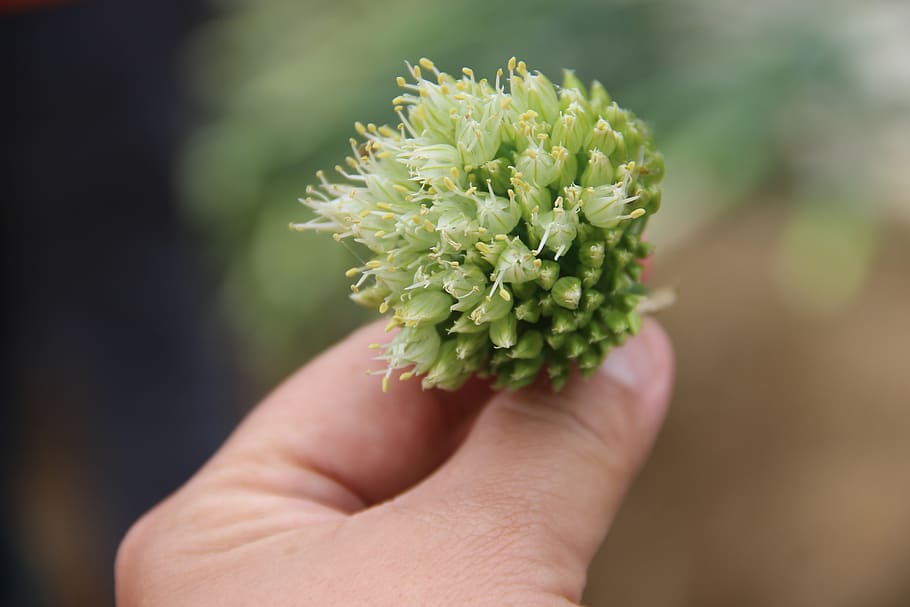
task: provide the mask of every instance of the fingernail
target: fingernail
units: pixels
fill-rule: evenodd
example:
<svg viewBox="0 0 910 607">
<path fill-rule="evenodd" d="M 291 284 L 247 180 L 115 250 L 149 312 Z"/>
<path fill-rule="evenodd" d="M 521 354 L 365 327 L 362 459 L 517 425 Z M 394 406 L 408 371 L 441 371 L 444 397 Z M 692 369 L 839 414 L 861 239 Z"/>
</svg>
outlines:
<svg viewBox="0 0 910 607">
<path fill-rule="evenodd" d="M 610 380 L 620 384 L 632 390 L 641 390 L 653 379 L 656 356 L 655 348 L 657 347 L 656 340 L 652 339 L 654 332 L 659 330 L 650 323 L 645 323 L 638 335 L 630 339 L 622 346 L 610 352 L 601 367 L 601 372 Z"/>
</svg>

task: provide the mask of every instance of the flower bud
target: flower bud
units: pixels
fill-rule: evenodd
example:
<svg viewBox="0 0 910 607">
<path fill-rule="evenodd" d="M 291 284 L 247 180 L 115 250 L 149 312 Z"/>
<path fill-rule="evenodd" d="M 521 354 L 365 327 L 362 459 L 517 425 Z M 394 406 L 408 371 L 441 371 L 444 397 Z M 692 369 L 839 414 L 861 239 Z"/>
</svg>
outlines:
<svg viewBox="0 0 910 607">
<path fill-rule="evenodd" d="M 572 333 L 567 335 L 564 347 L 564 351 L 568 359 L 575 359 L 582 355 L 587 349 L 587 342 L 582 336 L 577 333 Z"/>
<path fill-rule="evenodd" d="M 523 178 L 530 183 L 541 187 L 549 185 L 557 176 L 557 169 L 555 159 L 539 144 L 535 143 L 528 146 L 516 159 L 516 168 Z"/>
<path fill-rule="evenodd" d="M 585 190 L 582 200 L 582 208 L 586 219 L 593 225 L 604 228 L 613 227 L 623 214 L 623 191 L 615 185 L 599 185 Z"/>
<path fill-rule="evenodd" d="M 553 286 L 559 277 L 560 271 L 560 266 L 556 261 L 548 260 L 542 260 L 537 283 L 542 289 L 549 291 Z"/>
<path fill-rule="evenodd" d="M 511 311 L 513 304 L 511 296 L 507 299 L 498 294 L 486 297 L 469 315 L 470 319 L 477 325 L 494 321 L 504 317 Z"/>
<path fill-rule="evenodd" d="M 389 360 L 390 368 L 397 368 L 414 366 L 414 373 L 424 373 L 435 361 L 439 352 L 441 341 L 435 327 L 426 326 L 424 327 L 407 327 L 398 332 L 387 347 L 385 357 Z"/>
<path fill-rule="evenodd" d="M 614 175 L 614 170 L 607 156 L 599 150 L 595 148 L 590 152 L 587 165 L 581 177 L 581 185 L 587 187 L 603 185 L 612 183 Z"/>
<path fill-rule="evenodd" d="M 440 348 L 439 356 L 422 380 L 422 387 L 426 389 L 437 387 L 447 390 L 457 390 L 470 376 L 472 369 L 466 369 L 463 361 L 458 358 L 456 352 L 457 346 L 455 340 L 446 340 Z"/>
<path fill-rule="evenodd" d="M 488 181 L 492 184 L 494 191 L 501 192 L 507 191 L 510 185 L 511 172 L 509 168 L 510 163 L 507 159 L 500 157 L 488 161 L 480 165 L 480 175 L 481 179 L 484 183 Z"/>
<path fill-rule="evenodd" d="M 602 276 L 602 272 L 601 268 L 585 267 L 581 269 L 581 274 L 582 284 L 584 288 L 594 288 L 600 280 Z"/>
<path fill-rule="evenodd" d="M 488 194 L 475 196 L 477 220 L 481 226 L 489 231 L 491 235 L 500 234 L 509 234 L 515 227 L 521 219 L 521 209 L 509 199 L 494 195 L 491 184 Z"/>
<path fill-rule="evenodd" d="M 605 112 L 612 102 L 611 98 L 600 82 L 595 80 L 592 83 L 590 90 L 590 97 L 592 109 L 595 113 L 602 114 Z"/>
<path fill-rule="evenodd" d="M 579 261 L 583 266 L 594 268 L 600 268 L 603 264 L 605 253 L 605 246 L 603 241 L 588 241 L 579 247 L 578 255 Z"/>
<path fill-rule="evenodd" d="M 443 290 L 457 300 L 451 307 L 452 310 L 461 311 L 466 311 L 471 309 L 479 303 L 484 298 L 487 286 L 487 282 L 483 272 L 475 265 L 460 265 L 448 271 L 442 282 Z"/>
<path fill-rule="evenodd" d="M 522 334 L 517 343 L 510 353 L 510 357 L 518 359 L 533 359 L 539 356 L 543 348 L 544 342 L 542 334 L 538 331 L 534 330 L 527 330 Z"/>
<path fill-rule="evenodd" d="M 611 155 L 616 148 L 617 142 L 615 133 L 608 122 L 601 117 L 594 123 L 593 128 L 589 131 L 584 143 L 584 147 L 588 149 L 597 149 L 607 156 Z"/>
<path fill-rule="evenodd" d="M 507 315 L 490 323 L 490 330 L 489 334 L 490 340 L 496 348 L 510 348 L 516 344 L 518 339 L 517 328 L 517 319 L 514 314 L 507 314 Z"/>
<path fill-rule="evenodd" d="M 562 207 L 555 207 L 552 211 L 537 215 L 532 221 L 534 233 L 539 239 L 539 245 L 535 253 L 538 253 L 545 248 L 555 252 L 555 260 L 558 260 L 571 247 L 575 240 L 577 232 L 576 227 L 577 218 L 575 213 L 567 213 Z"/>
<path fill-rule="evenodd" d="M 558 279 L 554 285 L 550 292 L 555 303 L 562 307 L 570 310 L 574 310 L 578 308 L 582 294 L 582 288 L 580 279 L 573 276 L 567 276 Z"/>
<path fill-rule="evenodd" d="M 578 163 L 575 155 L 569 153 L 565 147 L 558 145 L 554 145 L 551 150 L 550 154 L 554 160 L 554 164 L 557 174 L 554 183 L 557 189 L 561 189 L 572 184 L 577 177 Z"/>
<path fill-rule="evenodd" d="M 575 331 L 577 327 L 576 316 L 570 311 L 560 307 L 554 309 L 553 313 L 551 329 L 555 334 L 566 333 L 571 333 Z"/>
<path fill-rule="evenodd" d="M 519 359 L 515 360 L 508 376 L 508 382 L 503 386 L 515 390 L 530 384 L 534 381 L 543 365 L 544 361 L 542 355 L 531 359 Z"/>
<path fill-rule="evenodd" d="M 540 303 L 536 300 L 530 299 L 519 303 L 514 309 L 514 313 L 517 319 L 529 323 L 535 323 L 539 320 L 541 313 Z"/>
<path fill-rule="evenodd" d="M 447 319 L 450 314 L 450 310 L 453 300 L 450 296 L 440 291 L 433 290 L 420 292 L 396 307 L 395 319 L 406 327 L 417 327 L 437 324 Z"/>
<path fill-rule="evenodd" d="M 456 346 L 455 351 L 456 355 L 459 360 L 468 360 L 483 350 L 488 344 L 488 336 L 484 331 L 473 333 L 461 333 L 456 336 L 455 340 Z"/>
</svg>

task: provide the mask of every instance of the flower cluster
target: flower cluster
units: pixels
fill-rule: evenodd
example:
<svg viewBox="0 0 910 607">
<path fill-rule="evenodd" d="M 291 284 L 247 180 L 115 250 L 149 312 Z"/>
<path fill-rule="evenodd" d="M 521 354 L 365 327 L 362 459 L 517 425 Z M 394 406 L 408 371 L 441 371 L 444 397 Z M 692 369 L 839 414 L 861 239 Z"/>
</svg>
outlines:
<svg viewBox="0 0 910 607">
<path fill-rule="evenodd" d="M 421 374 L 423 386 L 456 389 L 474 373 L 495 375 L 497 387 L 515 389 L 530 383 L 545 369 L 556 391 L 564 384 L 574 363 L 583 372 L 593 372 L 611 348 L 638 330 L 641 321 L 636 308 L 643 296 L 640 261 L 650 250 L 639 238 L 647 217 L 660 207 L 663 161 L 645 124 L 613 102 L 600 83 L 594 81 L 589 90 L 568 70 L 560 88 L 513 57 L 492 83 L 465 67 L 460 79 L 440 71 L 427 58 L 408 68 L 413 81 L 397 78 L 404 93 L 393 101 L 401 123 L 396 127 L 355 124 L 360 140 L 351 139 L 352 155 L 336 170 L 345 180 L 332 183 L 319 171 L 320 187 L 309 187 L 304 201 L 318 217 L 291 229 L 331 231 L 336 240 L 353 239 L 372 252 L 372 259 L 348 271 L 355 301 L 391 314 L 390 328 L 401 327 L 389 343 L 377 346 L 385 363 L 383 389 L 396 369 L 403 380 Z"/>
</svg>

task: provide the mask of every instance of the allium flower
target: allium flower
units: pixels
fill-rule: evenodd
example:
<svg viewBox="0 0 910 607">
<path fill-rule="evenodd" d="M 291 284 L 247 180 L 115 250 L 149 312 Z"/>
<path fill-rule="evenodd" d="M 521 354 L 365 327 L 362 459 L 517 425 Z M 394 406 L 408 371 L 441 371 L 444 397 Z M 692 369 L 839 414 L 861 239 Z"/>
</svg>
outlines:
<svg viewBox="0 0 910 607">
<path fill-rule="evenodd" d="M 664 165 L 646 125 L 614 102 L 596 80 L 589 90 L 568 70 L 560 88 L 513 57 L 492 83 L 464 67 L 461 79 L 440 71 L 426 58 L 409 69 L 413 82 L 397 78 L 404 93 L 393 101 L 401 123 L 396 127 L 354 124 L 361 141 L 351 139 L 352 155 L 346 159 L 348 168 L 335 167 L 345 181 L 332 183 L 319 171 L 320 188 L 309 187 L 304 201 L 319 217 L 292 229 L 331 231 L 336 240 L 352 239 L 372 251 L 372 259 L 348 271 L 355 301 L 391 315 L 390 328 L 401 328 L 388 344 L 380 345 L 385 389 L 394 370 L 404 370 L 401 379 L 422 375 L 422 386 L 456 389 L 473 374 L 495 375 L 497 387 L 516 389 L 532 382 L 544 370 L 556 391 L 564 385 L 574 363 L 586 374 L 596 369 L 610 349 L 638 330 L 641 321 L 636 308 L 643 298 L 640 259 L 648 255 L 649 247 L 639 239 L 648 215 L 659 208 Z"/>
</svg>

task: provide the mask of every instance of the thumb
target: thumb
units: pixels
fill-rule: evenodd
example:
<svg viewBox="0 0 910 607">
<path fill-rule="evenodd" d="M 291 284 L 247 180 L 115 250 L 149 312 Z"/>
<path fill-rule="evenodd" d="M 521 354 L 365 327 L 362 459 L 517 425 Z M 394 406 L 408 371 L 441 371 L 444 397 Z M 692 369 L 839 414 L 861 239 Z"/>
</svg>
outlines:
<svg viewBox="0 0 910 607">
<path fill-rule="evenodd" d="M 476 531 L 479 524 L 499 538 L 513 531 L 512 545 L 560 569 L 562 581 L 577 580 L 561 593 L 575 600 L 581 592 L 587 567 L 603 538 L 629 484 L 649 451 L 666 412 L 673 377 L 673 358 L 669 340 L 657 323 L 649 318 L 638 335 L 610 354 L 600 369 L 590 378 L 573 377 L 562 393 L 554 394 L 546 388 L 499 394 L 489 402 L 460 450 L 436 474 L 416 490 L 435 503 L 446 503 L 451 520 L 462 521 Z"/>
</svg>

